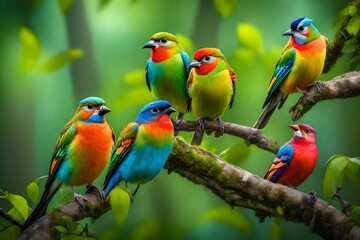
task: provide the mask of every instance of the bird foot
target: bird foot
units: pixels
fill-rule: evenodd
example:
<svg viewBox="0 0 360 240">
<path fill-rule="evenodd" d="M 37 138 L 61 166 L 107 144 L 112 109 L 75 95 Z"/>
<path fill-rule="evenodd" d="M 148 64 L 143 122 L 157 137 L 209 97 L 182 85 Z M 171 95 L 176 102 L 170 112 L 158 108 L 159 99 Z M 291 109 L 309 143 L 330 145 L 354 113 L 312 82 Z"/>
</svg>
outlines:
<svg viewBox="0 0 360 240">
<path fill-rule="evenodd" d="M 174 136 L 177 136 L 179 134 L 180 130 L 179 131 L 179 126 L 182 121 L 182 119 L 176 120 L 172 118 L 171 117 L 171 121 L 173 125 L 174 131 Z"/>
<path fill-rule="evenodd" d="M 314 205 L 317 199 L 317 193 L 315 191 L 312 191 L 308 192 L 310 199 L 309 197 L 308 203 L 310 206 Z"/>
<path fill-rule="evenodd" d="M 204 131 L 205 126 L 206 122 L 205 118 L 200 117 L 198 120 L 199 124 L 199 127 L 196 131 L 195 129 L 195 133 L 198 137 L 201 136 Z"/>
<path fill-rule="evenodd" d="M 74 193 L 74 201 L 76 201 L 79 205 L 79 207 L 80 211 L 84 211 L 85 209 L 85 202 L 89 201 L 88 200 L 87 198 L 79 194 Z"/>
<path fill-rule="evenodd" d="M 87 191 L 86 189 L 86 194 L 90 193 L 94 193 L 99 200 L 103 201 L 105 200 L 105 196 L 104 191 L 100 188 L 94 185 L 90 184 L 88 184 L 87 186 L 86 184 Z"/>
<path fill-rule="evenodd" d="M 318 92 L 321 94 L 323 89 L 324 83 L 320 81 L 315 81 L 315 82 L 309 85 L 308 88 L 308 89 L 315 85 L 315 88 L 316 86 Z"/>
<path fill-rule="evenodd" d="M 217 119 L 219 126 L 219 130 L 215 131 L 215 138 L 219 138 L 223 135 L 225 126 L 224 123 L 224 121 L 219 118 Z"/>
</svg>

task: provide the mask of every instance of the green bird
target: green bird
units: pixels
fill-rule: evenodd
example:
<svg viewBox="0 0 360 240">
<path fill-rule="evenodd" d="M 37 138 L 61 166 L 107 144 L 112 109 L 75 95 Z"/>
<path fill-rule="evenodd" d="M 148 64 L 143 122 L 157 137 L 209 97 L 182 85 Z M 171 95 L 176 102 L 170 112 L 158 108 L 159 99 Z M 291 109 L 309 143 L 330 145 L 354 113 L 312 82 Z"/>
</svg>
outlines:
<svg viewBox="0 0 360 240">
<path fill-rule="evenodd" d="M 189 104 L 189 108 L 199 119 L 200 129 L 194 132 L 191 143 L 193 145 L 200 145 L 202 141 L 204 130 L 205 119 L 212 120 L 218 120 L 220 125 L 220 130 L 215 133 L 215 137 L 219 138 L 222 134 L 224 129 L 224 124 L 220 118 L 228 108 L 231 108 L 234 100 L 236 79 L 235 73 L 228 63 L 224 56 L 219 49 L 213 48 L 201 48 L 194 55 L 194 61 L 189 66 L 191 69 L 188 81 Z"/>
</svg>

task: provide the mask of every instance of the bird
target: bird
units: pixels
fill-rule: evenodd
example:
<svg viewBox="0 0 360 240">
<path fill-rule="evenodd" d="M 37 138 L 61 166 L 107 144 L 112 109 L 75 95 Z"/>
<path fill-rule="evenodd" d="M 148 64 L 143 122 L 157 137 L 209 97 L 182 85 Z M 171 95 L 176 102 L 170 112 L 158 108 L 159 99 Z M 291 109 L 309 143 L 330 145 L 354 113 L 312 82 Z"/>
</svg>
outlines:
<svg viewBox="0 0 360 240">
<path fill-rule="evenodd" d="M 54 195 L 60 188 L 62 184 L 69 185 L 72 189 L 75 198 L 80 204 L 83 203 L 79 195 L 75 193 L 73 187 L 88 184 L 88 189 L 100 191 L 102 190 L 92 185 L 93 181 L 99 176 L 106 166 L 111 156 L 112 148 L 114 147 L 115 137 L 113 129 L 106 121 L 105 115 L 112 110 L 105 106 L 105 101 L 98 97 L 89 97 L 80 101 L 74 115 L 61 132 L 53 151 L 47 180 L 44 191 L 37 205 L 25 222 L 24 229 L 45 214 L 48 205 Z"/>
<path fill-rule="evenodd" d="M 280 148 L 275 159 L 266 172 L 264 178 L 272 182 L 296 187 L 303 183 L 313 171 L 315 166 L 318 155 L 318 150 L 316 144 L 316 131 L 310 126 L 305 124 L 289 125 L 294 131 L 294 137 Z"/>
<path fill-rule="evenodd" d="M 152 92 L 156 99 L 169 101 L 174 108 L 178 111 L 177 119 L 183 119 L 184 115 L 187 111 L 188 96 L 187 93 L 187 81 L 189 73 L 188 64 L 189 66 L 189 58 L 183 47 L 174 34 L 166 32 L 159 32 L 152 35 L 151 40 L 146 43 L 142 48 L 151 48 L 151 57 L 147 60 L 145 72 L 147 86 L 150 92 Z"/>
<path fill-rule="evenodd" d="M 148 182 L 154 178 L 164 166 L 173 148 L 174 136 L 174 128 L 170 116 L 175 110 L 167 100 L 158 100 L 147 104 L 141 110 L 135 120 L 127 125 L 121 133 L 118 139 L 111 158 L 111 162 L 106 175 L 103 188 L 104 190 L 105 199 L 108 199 L 109 195 L 113 188 L 117 186 L 120 182 L 124 181 L 127 187 L 128 182 L 138 184 L 131 197 L 134 197 L 140 185 Z"/>
<path fill-rule="evenodd" d="M 305 17 L 301 17 L 294 20 L 291 24 L 291 28 L 287 31 L 283 33 L 283 36 L 290 36 L 290 38 L 283 50 L 279 60 L 276 65 L 274 73 L 270 81 L 267 92 L 268 92 L 267 96 L 263 105 L 263 111 L 255 123 L 253 127 L 259 129 L 265 128 L 273 113 L 277 106 L 280 110 L 281 109 L 289 94 L 299 91 L 304 92 L 309 85 L 313 84 L 322 73 L 325 61 L 327 38 L 320 33 L 313 23 L 311 19 Z M 321 87 L 318 83 L 317 88 Z"/>
<path fill-rule="evenodd" d="M 200 125 L 199 129 L 194 132 L 191 142 L 192 145 L 198 146 L 201 144 L 204 132 L 205 119 L 210 120 L 219 120 L 220 130 L 214 133 L 216 138 L 220 137 L 224 130 L 224 124 L 220 118 L 228 108 L 232 108 L 236 89 L 235 85 L 237 80 L 235 72 L 229 65 L 225 57 L 218 48 L 201 48 L 195 52 L 193 61 L 189 64 L 189 68 L 191 69 L 187 83 L 189 95 L 189 111 L 193 112 L 198 118 Z"/>
</svg>

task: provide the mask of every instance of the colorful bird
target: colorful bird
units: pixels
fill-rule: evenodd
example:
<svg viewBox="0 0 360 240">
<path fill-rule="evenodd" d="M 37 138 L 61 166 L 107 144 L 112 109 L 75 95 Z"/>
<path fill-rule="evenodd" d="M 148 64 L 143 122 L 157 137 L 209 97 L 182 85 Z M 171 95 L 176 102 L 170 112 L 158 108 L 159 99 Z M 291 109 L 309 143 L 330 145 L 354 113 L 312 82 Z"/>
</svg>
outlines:
<svg viewBox="0 0 360 240">
<path fill-rule="evenodd" d="M 316 132 L 311 126 L 304 124 L 297 125 L 289 125 L 294 131 L 294 137 L 288 142 L 280 148 L 275 159 L 265 174 L 264 178 L 272 182 L 296 187 L 303 183 L 312 172 L 315 166 L 318 155 L 318 151 L 316 145 Z"/>
<path fill-rule="evenodd" d="M 188 64 L 189 66 L 189 57 L 178 40 L 173 34 L 166 32 L 158 32 L 152 36 L 150 41 L 145 44 L 142 48 L 151 48 L 151 56 L 146 65 L 145 76 L 146 74 L 146 82 L 149 89 L 152 92 L 156 99 L 168 100 L 174 108 L 179 112 L 178 119 L 182 119 L 188 108 L 187 105 L 187 88 L 186 84 L 189 73 Z"/>
<path fill-rule="evenodd" d="M 134 183 L 139 184 L 133 194 L 134 196 L 140 185 L 148 182 L 156 176 L 165 164 L 173 147 L 174 135 L 174 131 L 172 122 L 169 115 L 175 111 L 167 100 L 159 100 L 147 104 L 140 112 L 134 121 L 128 124 L 122 132 L 117 141 L 116 147 L 112 154 L 111 163 L 106 176 L 104 184 L 105 197 L 107 197 L 113 188 L 122 181 Z"/>
<path fill-rule="evenodd" d="M 107 164 L 111 156 L 111 152 L 114 145 L 115 136 L 112 129 L 105 120 L 105 115 L 111 110 L 106 107 L 103 99 L 96 97 L 89 97 L 79 102 L 79 105 L 72 119 L 66 125 L 62 131 L 58 139 L 52 155 L 48 177 L 43 194 L 39 202 L 24 224 L 24 228 L 30 225 L 39 218 L 45 214 L 48 205 L 51 199 L 63 184 L 73 186 L 88 184 L 90 189 L 102 191 L 91 184 L 99 176 Z M 81 203 L 82 199 L 74 191 L 75 199 Z"/>
<path fill-rule="evenodd" d="M 281 108 L 285 102 L 289 94 L 299 91 L 303 91 L 319 77 L 323 70 L 326 52 L 326 44 L 327 40 L 325 36 L 321 35 L 310 19 L 303 17 L 296 19 L 291 23 L 291 29 L 282 34 L 286 36 L 291 36 L 281 55 L 275 68 L 275 71 L 268 87 L 268 94 L 263 105 L 264 110 L 254 125 L 254 128 L 263 129 L 267 124 L 276 107 Z"/>
<path fill-rule="evenodd" d="M 194 145 L 200 145 L 203 138 L 205 119 L 212 120 L 218 120 L 220 125 L 220 130 L 215 133 L 215 137 L 220 137 L 223 132 L 223 123 L 220 118 L 229 107 L 231 108 L 233 103 L 235 92 L 236 75 L 219 49 L 213 48 L 201 48 L 194 55 L 194 61 L 189 66 L 191 69 L 188 80 L 189 106 L 190 110 L 198 117 L 199 117 L 200 129 L 194 132 L 191 144 Z"/>
</svg>

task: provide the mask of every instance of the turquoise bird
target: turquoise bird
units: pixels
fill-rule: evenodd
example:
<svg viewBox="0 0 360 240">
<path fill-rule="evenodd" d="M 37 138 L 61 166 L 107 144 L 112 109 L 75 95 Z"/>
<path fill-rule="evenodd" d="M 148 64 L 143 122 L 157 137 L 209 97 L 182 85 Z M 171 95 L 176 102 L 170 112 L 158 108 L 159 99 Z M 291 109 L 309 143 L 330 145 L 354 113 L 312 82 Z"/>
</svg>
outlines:
<svg viewBox="0 0 360 240">
<path fill-rule="evenodd" d="M 116 146 L 112 154 L 111 163 L 105 179 L 104 186 L 105 197 L 108 197 L 112 189 L 122 181 L 134 183 L 138 184 L 136 189 L 132 195 L 135 195 L 140 185 L 148 182 L 156 176 L 165 164 L 173 147 L 174 135 L 174 130 L 172 122 L 169 115 L 175 111 L 167 100 L 159 100 L 150 103 L 143 107 L 135 120 L 127 125 L 118 138 Z"/>
<path fill-rule="evenodd" d="M 228 108 L 231 108 L 234 100 L 235 92 L 235 86 L 237 79 L 235 73 L 228 63 L 225 57 L 218 48 L 201 48 L 194 55 L 194 61 L 189 66 L 191 69 L 190 75 L 188 80 L 189 102 L 189 106 L 191 110 L 199 119 L 200 129 L 194 132 L 192 139 L 191 144 L 197 146 L 201 144 L 204 132 L 204 119 L 213 120 L 219 120 L 221 130 L 215 133 L 215 137 L 220 137 L 223 132 L 223 123 L 220 118 Z"/>
<path fill-rule="evenodd" d="M 179 113 L 177 118 L 181 120 L 188 108 L 187 105 L 187 80 L 189 73 L 188 64 L 189 66 L 189 57 L 178 40 L 173 34 L 166 32 L 158 32 L 152 36 L 150 41 L 145 44 L 142 48 L 151 48 L 151 55 L 146 64 L 146 68 L 145 72 L 148 89 L 152 92 L 156 99 L 166 100 L 170 102 L 171 104 Z"/>
<path fill-rule="evenodd" d="M 107 164 L 111 156 L 111 152 L 114 145 L 115 136 L 113 131 L 106 121 L 105 116 L 111 110 L 106 107 L 103 99 L 96 97 L 89 97 L 79 102 L 80 103 L 72 119 L 66 124 L 59 137 L 55 146 L 51 159 L 48 177 L 44 191 L 39 202 L 24 224 L 24 228 L 30 225 L 39 218 L 45 214 L 48 205 L 54 195 L 60 188 L 62 184 L 71 186 L 76 200 L 82 203 L 81 195 L 77 195 L 73 190 L 73 186 L 88 185 L 89 190 L 97 190 L 102 195 L 102 190 L 92 185 L 93 181 L 99 176 Z"/>
<path fill-rule="evenodd" d="M 290 38 L 284 49 L 276 66 L 268 88 L 268 93 L 263 106 L 264 110 L 253 126 L 255 128 L 262 129 L 266 126 L 272 115 L 276 107 L 281 108 L 285 102 L 289 94 L 299 91 L 305 91 L 308 86 L 316 81 L 322 72 L 324 67 L 326 52 L 326 44 L 327 40 L 325 36 L 321 35 L 320 33 L 313 23 L 311 19 L 303 17 L 294 20 L 291 24 L 291 29 L 282 34 L 286 36 L 290 36 Z"/>
</svg>

